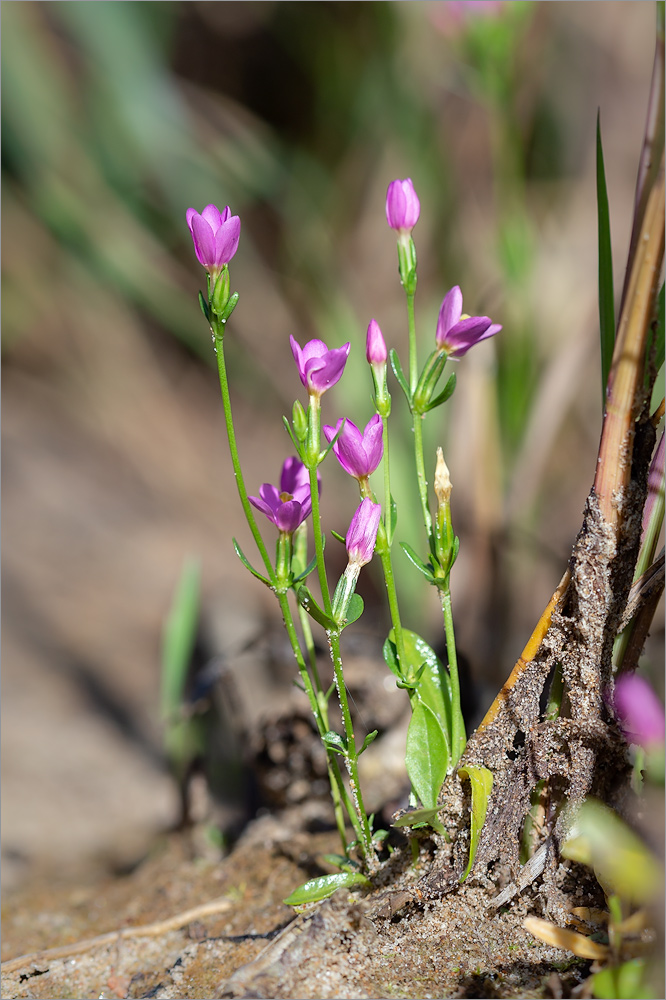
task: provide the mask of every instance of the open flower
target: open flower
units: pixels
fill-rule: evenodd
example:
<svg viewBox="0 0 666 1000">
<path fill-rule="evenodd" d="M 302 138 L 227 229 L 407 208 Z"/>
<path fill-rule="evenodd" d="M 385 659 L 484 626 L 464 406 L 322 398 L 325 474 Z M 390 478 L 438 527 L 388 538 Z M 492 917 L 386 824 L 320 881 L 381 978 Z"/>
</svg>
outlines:
<svg viewBox="0 0 666 1000">
<path fill-rule="evenodd" d="M 240 234 L 240 216 L 232 216 L 228 206 L 221 212 L 214 204 L 208 204 L 200 215 L 192 208 L 188 209 L 186 215 L 187 223 L 191 233 L 197 258 L 214 282 L 224 265 L 228 264 L 237 251 Z"/>
<path fill-rule="evenodd" d="M 454 286 L 446 295 L 441 306 L 437 324 L 436 339 L 437 347 L 446 353 L 449 358 L 460 358 L 474 345 L 493 336 L 502 329 L 501 325 L 495 324 L 486 316 L 463 316 L 462 311 L 463 298 L 459 286 Z"/>
<path fill-rule="evenodd" d="M 349 474 L 359 480 L 366 479 L 378 466 L 383 454 L 383 423 L 380 415 L 376 414 L 370 419 L 362 434 L 353 422 L 347 419 L 341 433 L 333 447 L 334 452 L 343 469 Z M 332 441 L 342 425 L 344 420 L 340 419 L 335 426 L 324 425 L 323 431 L 328 443 Z"/>
<path fill-rule="evenodd" d="M 282 533 L 292 534 L 309 515 L 312 508 L 308 471 L 300 460 L 295 457 L 290 457 L 283 464 L 279 488 L 265 482 L 259 489 L 260 497 L 249 496 L 250 502 L 270 519 Z"/>
<path fill-rule="evenodd" d="M 405 233 L 409 234 L 419 219 L 420 211 L 420 203 L 413 186 L 412 179 L 408 178 L 403 180 L 394 180 L 388 186 L 386 198 L 386 215 L 389 226 L 400 233 Z"/>
<path fill-rule="evenodd" d="M 341 348 L 329 350 L 327 346 L 323 341 L 315 339 L 308 342 L 302 349 L 293 336 L 290 336 L 290 343 L 301 381 L 306 388 L 310 396 L 320 397 L 324 392 L 338 382 L 343 373 L 350 349 L 350 343 L 345 344 Z"/>
<path fill-rule="evenodd" d="M 367 497 L 362 500 L 351 521 L 345 542 L 350 565 L 358 569 L 370 562 L 374 550 L 381 512 L 381 505 L 374 502 Z"/>
<path fill-rule="evenodd" d="M 663 705 L 647 680 L 636 674 L 624 674 L 617 679 L 614 692 L 614 706 L 621 727 L 628 741 L 646 748 L 665 743 L 665 717 Z"/>
</svg>

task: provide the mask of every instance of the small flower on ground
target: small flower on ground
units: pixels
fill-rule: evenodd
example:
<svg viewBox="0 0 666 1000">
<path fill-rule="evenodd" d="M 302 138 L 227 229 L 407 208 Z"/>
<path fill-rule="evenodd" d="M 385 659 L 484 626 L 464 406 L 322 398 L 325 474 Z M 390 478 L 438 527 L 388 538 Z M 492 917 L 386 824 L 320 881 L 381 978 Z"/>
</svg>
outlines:
<svg viewBox="0 0 666 1000">
<path fill-rule="evenodd" d="M 229 263 L 237 251 L 240 234 L 240 216 L 232 216 L 228 206 L 221 212 L 214 204 L 208 204 L 200 215 L 193 207 L 188 209 L 186 215 L 187 223 L 191 233 L 197 258 L 214 282 L 224 266 Z"/>
<path fill-rule="evenodd" d="M 310 396 L 320 397 L 324 392 L 338 382 L 343 373 L 350 349 L 350 343 L 345 344 L 341 348 L 329 350 L 327 346 L 323 341 L 315 339 L 308 342 L 302 349 L 293 336 L 290 336 L 290 343 L 301 381 L 306 388 Z"/>
<path fill-rule="evenodd" d="M 353 422 L 347 419 L 340 435 L 333 446 L 333 450 L 343 469 L 350 475 L 359 480 L 365 479 L 379 466 L 383 453 L 383 423 L 380 414 L 375 414 L 370 420 L 362 433 Z M 341 428 L 344 420 L 340 419 L 335 426 L 324 425 L 323 431 L 329 444 Z"/>
<path fill-rule="evenodd" d="M 394 180 L 388 186 L 386 198 L 386 215 L 389 226 L 400 233 L 409 234 L 418 221 L 420 212 L 420 203 L 413 186 L 412 179 L 408 178 L 404 180 Z"/>
<path fill-rule="evenodd" d="M 312 506 L 308 471 L 298 458 L 290 457 L 283 464 L 279 488 L 265 482 L 259 489 L 260 497 L 249 496 L 250 502 L 273 522 L 280 531 L 289 534 L 293 533 L 311 512 Z"/>
<path fill-rule="evenodd" d="M 376 320 L 372 319 L 368 327 L 366 342 L 366 359 L 370 365 L 385 365 L 387 360 L 388 354 L 385 342 L 380 328 Z"/>
<path fill-rule="evenodd" d="M 445 296 L 440 309 L 437 325 L 436 336 L 437 347 L 451 358 L 461 358 L 474 345 L 497 334 L 503 328 L 498 324 L 493 324 L 488 316 L 463 316 L 462 311 L 463 298 L 459 286 L 454 286 Z"/>
<path fill-rule="evenodd" d="M 364 498 L 352 518 L 346 538 L 346 547 L 350 565 L 360 568 L 370 562 L 374 550 L 381 512 L 381 506 L 368 498 Z"/>
<path fill-rule="evenodd" d="M 665 742 L 665 717 L 663 705 L 647 680 L 636 674 L 624 674 L 619 677 L 615 685 L 614 698 L 614 706 L 621 727 L 628 741 L 646 748 Z"/>
</svg>

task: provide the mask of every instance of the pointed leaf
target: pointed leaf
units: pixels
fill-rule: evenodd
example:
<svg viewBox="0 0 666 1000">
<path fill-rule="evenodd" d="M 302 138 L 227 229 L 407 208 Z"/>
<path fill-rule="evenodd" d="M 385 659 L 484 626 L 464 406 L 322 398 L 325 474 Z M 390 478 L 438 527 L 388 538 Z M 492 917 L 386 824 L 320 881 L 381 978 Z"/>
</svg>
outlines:
<svg viewBox="0 0 666 1000">
<path fill-rule="evenodd" d="M 385 530 L 389 547 L 391 547 L 397 523 L 397 506 L 392 496 L 389 496 L 389 501 L 387 507 L 387 515 L 385 519 Z"/>
<path fill-rule="evenodd" d="M 392 369 L 397 381 L 411 406 L 411 397 L 408 385 L 404 375 L 400 361 L 397 352 L 392 348 L 389 353 L 390 360 Z"/>
<path fill-rule="evenodd" d="M 369 880 L 361 872 L 341 872 L 312 879 L 302 885 L 282 901 L 287 905 L 299 906 L 325 899 L 331 895 L 339 888 L 350 888 L 356 885 L 370 885 Z"/>
<path fill-rule="evenodd" d="M 235 552 L 243 564 L 253 575 L 267 586 L 271 586 L 270 581 L 253 567 L 243 553 L 235 538 L 232 539 Z"/>
<path fill-rule="evenodd" d="M 184 563 L 164 629 L 162 649 L 161 698 L 162 715 L 164 719 L 172 718 L 181 705 L 187 676 L 195 643 L 200 609 L 200 595 L 201 565 L 199 559 L 191 558 Z"/>
<path fill-rule="evenodd" d="M 371 743 L 375 740 L 378 735 L 378 730 L 375 730 L 368 734 L 367 734 L 358 753 L 359 757 Z"/>
<path fill-rule="evenodd" d="M 305 579 L 312 573 L 316 566 L 316 556 L 313 556 L 304 571 L 297 576 L 294 580 L 294 584 L 298 583 Z"/>
<path fill-rule="evenodd" d="M 394 820 L 392 825 L 396 827 L 417 827 L 423 825 L 428 825 L 438 832 L 446 837 L 447 833 L 441 822 L 437 818 L 439 810 L 437 807 L 428 809 L 422 808 L 403 810 Z"/>
<path fill-rule="evenodd" d="M 486 818 L 487 809 L 493 783 L 493 776 L 490 769 L 468 765 L 458 769 L 458 775 L 468 777 L 471 785 L 472 802 L 471 821 L 470 854 L 468 865 L 460 881 L 464 882 L 472 868 L 477 850 L 480 833 Z"/>
<path fill-rule="evenodd" d="M 297 599 L 306 612 L 319 624 L 326 630 L 337 630 L 337 626 L 333 619 L 328 617 L 323 610 L 319 607 L 306 586 L 303 585 L 297 588 L 296 593 Z"/>
<path fill-rule="evenodd" d="M 425 807 L 432 809 L 436 807 L 438 796 L 448 768 L 449 758 L 447 743 L 439 721 L 431 709 L 420 701 L 414 709 L 408 729 L 405 760 L 408 775 L 416 793 Z"/>
<path fill-rule="evenodd" d="M 359 871 L 359 867 L 358 863 L 344 855 L 333 853 L 328 853 L 321 855 L 321 859 L 326 863 L 334 865 L 343 871 Z"/>
<path fill-rule="evenodd" d="M 456 374 L 454 371 L 449 378 L 444 388 L 440 394 L 429 402 L 426 408 L 426 413 L 445 402 L 454 392 L 456 385 Z"/>
<path fill-rule="evenodd" d="M 598 243 L 598 286 L 602 379 L 602 406 L 605 402 L 607 386 L 615 340 L 615 321 L 612 255 L 609 209 L 600 126 L 600 116 L 598 112 L 597 121 L 597 159 L 596 163 L 597 181 Z"/>
<path fill-rule="evenodd" d="M 199 303 L 204 316 L 209 324 L 212 324 L 211 313 L 207 302 L 202 292 L 199 290 Z"/>
<path fill-rule="evenodd" d="M 338 734 L 333 731 L 329 731 L 322 736 L 322 741 L 326 747 L 344 756 L 347 754 L 347 745 L 345 740 Z"/>
<path fill-rule="evenodd" d="M 290 422 L 288 418 L 283 415 L 282 419 L 285 427 L 288 433 L 296 451 L 299 456 L 301 456 L 301 446 L 294 432 Z"/>
<path fill-rule="evenodd" d="M 430 565 L 424 563 L 411 546 L 407 543 L 401 542 L 400 546 L 413 564 L 426 578 L 431 583 L 436 583 L 435 578 Z"/>
</svg>

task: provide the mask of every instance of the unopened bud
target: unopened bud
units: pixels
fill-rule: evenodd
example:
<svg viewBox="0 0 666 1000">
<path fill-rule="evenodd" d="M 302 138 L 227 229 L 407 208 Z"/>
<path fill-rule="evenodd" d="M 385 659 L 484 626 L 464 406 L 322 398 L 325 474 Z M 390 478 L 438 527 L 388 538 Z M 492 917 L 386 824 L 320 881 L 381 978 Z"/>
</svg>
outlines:
<svg viewBox="0 0 666 1000">
<path fill-rule="evenodd" d="M 442 448 L 438 446 L 437 453 L 437 461 L 434 482 L 434 489 L 440 506 L 447 503 L 450 499 L 452 488 L 449 471 L 444 459 Z"/>
</svg>

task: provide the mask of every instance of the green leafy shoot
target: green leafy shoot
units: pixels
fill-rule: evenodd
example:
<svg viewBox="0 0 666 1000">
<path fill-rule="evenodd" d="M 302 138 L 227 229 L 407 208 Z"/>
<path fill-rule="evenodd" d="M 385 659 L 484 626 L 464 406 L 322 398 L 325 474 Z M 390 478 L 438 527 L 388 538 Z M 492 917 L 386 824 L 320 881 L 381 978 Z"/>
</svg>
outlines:
<svg viewBox="0 0 666 1000">
<path fill-rule="evenodd" d="M 605 173 L 599 113 L 597 119 L 597 155 L 596 164 L 598 227 L 598 274 L 599 316 L 601 351 L 602 387 L 602 407 L 605 402 L 606 388 L 610 371 L 615 339 L 615 318 L 612 255 L 609 207 Z"/>
<path fill-rule="evenodd" d="M 405 827 L 416 828 L 427 825 L 448 839 L 448 836 L 444 827 L 437 817 L 438 817 L 439 808 L 418 808 L 403 811 L 391 824 L 396 827 Z"/>
<path fill-rule="evenodd" d="M 162 718 L 171 722 L 177 714 L 181 704 L 190 663 L 195 644 L 200 608 L 200 587 L 201 569 L 199 559 L 189 558 L 184 564 L 174 595 L 164 630 L 162 648 L 161 697 Z"/>
<path fill-rule="evenodd" d="M 341 888 L 350 888 L 357 885 L 370 885 L 369 881 L 362 873 L 353 871 L 345 871 L 337 873 L 321 876 L 310 880 L 299 887 L 282 901 L 287 905 L 298 907 L 325 899 Z"/>
<path fill-rule="evenodd" d="M 460 881 L 464 882 L 472 869 L 478 846 L 479 836 L 485 820 L 493 782 L 492 772 L 487 768 L 468 765 L 458 769 L 458 777 L 466 777 L 470 780 L 472 800 L 470 850 L 469 863 Z"/>
</svg>

